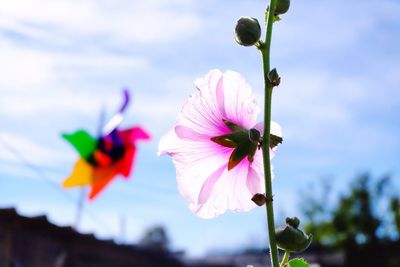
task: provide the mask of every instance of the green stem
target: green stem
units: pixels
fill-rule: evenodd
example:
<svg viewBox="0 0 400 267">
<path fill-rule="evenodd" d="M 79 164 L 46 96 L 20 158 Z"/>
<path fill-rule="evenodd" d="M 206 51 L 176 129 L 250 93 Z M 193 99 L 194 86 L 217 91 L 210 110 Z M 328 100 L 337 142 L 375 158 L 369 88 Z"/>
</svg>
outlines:
<svg viewBox="0 0 400 267">
<path fill-rule="evenodd" d="M 289 251 L 285 251 L 284 256 L 281 262 L 280 267 L 284 267 L 288 262 L 289 261 L 290 253 Z"/>
<path fill-rule="evenodd" d="M 271 198 L 271 201 L 267 201 L 266 205 L 267 223 L 269 238 L 269 244 L 272 267 L 279 267 L 279 263 L 278 252 L 275 237 L 275 228 L 273 207 L 272 198 L 272 188 L 270 158 L 270 135 L 271 113 L 272 91 L 273 87 L 268 80 L 268 74 L 270 70 L 270 51 L 272 31 L 275 9 L 277 0 L 270 0 L 269 11 L 267 18 L 266 35 L 264 44 L 259 47 L 262 54 L 263 66 L 264 73 L 265 93 L 264 123 L 264 138 L 262 146 L 265 180 L 265 189 L 267 198 Z"/>
</svg>

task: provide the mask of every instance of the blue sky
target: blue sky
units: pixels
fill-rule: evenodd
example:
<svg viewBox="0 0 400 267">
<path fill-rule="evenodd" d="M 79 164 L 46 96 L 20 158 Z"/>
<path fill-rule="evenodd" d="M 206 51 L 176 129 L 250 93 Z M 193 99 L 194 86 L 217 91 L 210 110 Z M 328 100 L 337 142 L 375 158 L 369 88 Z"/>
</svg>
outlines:
<svg viewBox="0 0 400 267">
<path fill-rule="evenodd" d="M 59 184 L 70 172 L 77 156 L 72 148 L 59 137 L 61 133 L 83 128 L 95 133 L 98 126 L 101 108 L 106 108 L 108 117 L 119 107 L 122 87 L 129 87 L 133 96 L 133 101 L 123 122 L 123 126 L 142 125 L 153 134 L 153 142 L 141 144 L 132 180 L 117 179 L 95 202 L 86 204 L 87 210 L 79 229 L 84 232 L 94 232 L 99 237 L 120 239 L 119 218 L 124 217 L 127 225 L 125 242 L 136 242 L 148 226 L 162 224 L 167 227 L 175 248 L 184 249 L 192 255 L 199 255 L 212 250 L 234 249 L 243 246 L 264 244 L 266 237 L 264 208 L 259 208 L 247 213 L 227 213 L 215 219 L 203 220 L 192 214 L 176 189 L 175 171 L 170 158 L 156 156 L 158 140 L 173 124 L 184 101 L 194 90 L 193 81 L 214 68 L 239 71 L 246 77 L 262 105 L 262 88 L 261 59 L 257 49 L 241 47 L 235 44 L 232 33 L 236 19 L 242 16 L 253 16 L 262 20 L 267 1 L 210 0 L 128 1 L 117 0 L 77 1 L 16 0 L 2 3 L 0 9 L 0 207 L 14 206 L 24 215 L 46 214 L 52 222 L 62 225 L 73 224 L 78 190 L 64 190 L 43 181 L 43 177 Z M 275 207 L 279 219 L 287 215 L 299 215 L 297 208 L 300 204 L 299 191 L 319 184 L 320 177 L 328 177 L 337 190 L 345 188 L 351 178 L 363 171 L 370 171 L 376 177 L 390 172 L 399 185 L 400 119 L 400 49 L 400 2 L 393 0 L 371 1 L 293 1 L 290 12 L 274 28 L 271 65 L 277 68 L 282 77 L 282 84 L 275 89 L 273 101 L 273 119 L 283 126 L 284 142 L 273 161 L 276 177 L 274 181 Z M 41 169 L 40 175 L 25 164 L 11 150 L 16 150 L 29 162 Z M 95 222 L 93 215 L 102 222 Z"/>
</svg>

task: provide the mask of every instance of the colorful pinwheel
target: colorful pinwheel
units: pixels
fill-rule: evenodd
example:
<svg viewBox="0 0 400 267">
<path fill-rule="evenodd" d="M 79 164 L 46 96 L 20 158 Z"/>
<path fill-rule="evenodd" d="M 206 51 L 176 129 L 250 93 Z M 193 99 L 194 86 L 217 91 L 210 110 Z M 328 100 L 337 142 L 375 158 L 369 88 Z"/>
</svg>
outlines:
<svg viewBox="0 0 400 267">
<path fill-rule="evenodd" d="M 91 186 L 91 191 L 88 199 L 93 200 L 118 174 L 123 175 L 127 180 L 131 172 L 136 152 L 136 141 L 141 140 L 147 140 L 151 137 L 142 127 L 133 127 L 122 131 L 117 128 L 122 121 L 124 112 L 129 104 L 129 94 L 127 90 L 124 90 L 124 102 L 121 108 L 101 130 L 97 140 L 84 130 L 79 130 L 71 134 L 63 134 L 62 136 L 76 149 L 80 156 L 74 167 L 71 175 L 62 183 L 65 188 L 76 187 Z"/>
</svg>

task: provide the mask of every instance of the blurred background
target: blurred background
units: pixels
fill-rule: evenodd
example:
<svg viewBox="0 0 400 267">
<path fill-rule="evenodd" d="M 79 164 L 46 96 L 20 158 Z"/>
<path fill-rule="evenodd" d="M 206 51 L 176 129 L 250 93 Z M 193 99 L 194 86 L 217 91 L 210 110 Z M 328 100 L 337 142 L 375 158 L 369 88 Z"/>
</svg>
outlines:
<svg viewBox="0 0 400 267">
<path fill-rule="evenodd" d="M 86 1 L 68 0 L 0 0 L 0 239 L 3 245 L 2 265 L 11 264 L 12 246 L 6 242 L 14 232 L 5 233 L 7 222 L 25 220 L 36 218 L 45 236 L 49 226 L 66 227 L 75 226 L 80 189 L 61 189 L 61 183 L 71 172 L 78 155 L 60 135 L 84 128 L 95 135 L 100 123 L 100 113 L 104 108 L 107 120 L 119 109 L 122 88 L 129 87 L 133 100 L 121 126 L 141 125 L 152 134 L 152 142 L 139 144 L 135 167 L 130 180 L 116 179 L 94 202 L 86 202 L 77 230 L 83 234 L 94 234 L 93 240 L 114 240 L 116 246 L 155 247 L 157 251 L 168 251 L 192 266 L 264 266 L 267 240 L 264 208 L 257 208 L 247 213 L 227 213 L 211 220 L 200 219 L 191 213 L 176 187 L 175 170 L 170 158 L 156 156 L 158 141 L 172 126 L 186 98 L 195 91 L 193 81 L 214 68 L 235 70 L 245 76 L 263 106 L 263 84 L 260 54 L 255 48 L 240 47 L 234 42 L 233 31 L 236 20 L 241 16 L 255 16 L 262 22 L 267 2 L 259 0 L 205 0 L 133 1 L 111 0 Z M 276 67 L 282 77 L 281 85 L 274 92 L 272 118 L 283 126 L 284 140 L 273 162 L 276 177 L 273 182 L 276 225 L 284 225 L 285 216 L 299 216 L 306 231 L 314 233 L 314 242 L 307 258 L 322 266 L 368 266 L 349 262 L 361 253 L 376 259 L 378 255 L 367 251 L 379 251 L 387 261 L 387 266 L 400 266 L 399 253 L 400 113 L 400 4 L 398 0 L 364 1 L 349 0 L 329 1 L 292 1 L 290 10 L 274 27 L 272 49 L 272 67 Z M 92 236 L 78 234 L 70 229 L 78 241 Z M 15 266 L 50 266 L 54 265 L 33 265 L 14 262 Z M 61 247 L 56 262 L 63 266 Z M 32 240 L 28 231 L 19 239 Z"/>
</svg>

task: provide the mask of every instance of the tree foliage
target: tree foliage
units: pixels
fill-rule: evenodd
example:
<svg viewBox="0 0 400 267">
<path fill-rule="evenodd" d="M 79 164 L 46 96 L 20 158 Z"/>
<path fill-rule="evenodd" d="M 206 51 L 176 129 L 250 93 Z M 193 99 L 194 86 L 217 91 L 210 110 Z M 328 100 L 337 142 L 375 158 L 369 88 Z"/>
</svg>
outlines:
<svg viewBox="0 0 400 267">
<path fill-rule="evenodd" d="M 140 245 L 147 248 L 154 250 L 161 251 L 168 251 L 170 241 L 167 233 L 164 227 L 162 226 L 155 226 L 150 228 L 144 233 L 144 234 L 140 242 Z"/>
<path fill-rule="evenodd" d="M 325 182 L 322 187 L 322 193 L 320 197 L 316 197 L 314 193 L 304 201 L 303 210 L 304 214 L 309 222 L 305 227 L 305 231 L 314 235 L 313 245 L 318 247 L 341 248 L 348 246 L 371 244 L 379 242 L 390 242 L 399 238 L 400 230 L 400 203 L 398 193 L 394 190 L 389 175 L 373 181 L 368 174 L 364 174 L 355 179 L 351 185 L 348 192 L 341 194 L 335 203 L 330 205 L 329 196 L 331 193 L 331 186 Z"/>
</svg>

